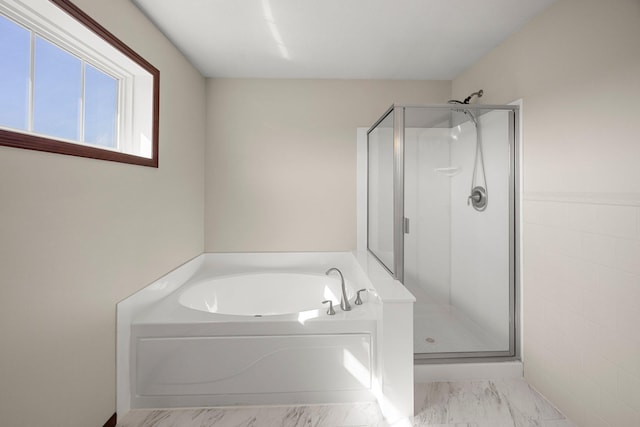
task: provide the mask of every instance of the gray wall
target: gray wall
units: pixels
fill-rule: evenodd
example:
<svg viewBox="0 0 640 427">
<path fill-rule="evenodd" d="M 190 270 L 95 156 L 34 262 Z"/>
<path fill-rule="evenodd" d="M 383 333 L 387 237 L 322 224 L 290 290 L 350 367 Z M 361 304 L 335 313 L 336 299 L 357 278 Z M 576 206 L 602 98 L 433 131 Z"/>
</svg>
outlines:
<svg viewBox="0 0 640 427">
<path fill-rule="evenodd" d="M 351 250 L 356 247 L 356 127 L 370 127 L 392 103 L 442 103 L 449 99 L 451 86 L 450 81 L 283 80 L 209 79 L 207 89 L 206 204 L 205 247 L 208 252 L 277 251 L 314 251 Z"/>
<path fill-rule="evenodd" d="M 76 4 L 158 68 L 161 73 L 161 100 L 159 169 L 4 147 L 0 147 L 0 334 L 2 341 L 0 355 L 0 423 L 4 426 L 100 426 L 115 412 L 115 306 L 117 302 L 203 251 L 204 176 L 205 80 L 145 17 L 127 0 L 96 1 L 74 0 Z"/>
<path fill-rule="evenodd" d="M 485 93 L 482 103 L 505 103 L 523 98 L 524 166 L 524 362 L 526 378 L 581 427 L 640 425 L 640 339 L 637 330 L 640 318 L 640 183 L 638 128 L 640 89 L 640 2 L 636 0 L 561 0 L 453 81 L 453 94 L 457 99 L 483 87 Z"/>
</svg>

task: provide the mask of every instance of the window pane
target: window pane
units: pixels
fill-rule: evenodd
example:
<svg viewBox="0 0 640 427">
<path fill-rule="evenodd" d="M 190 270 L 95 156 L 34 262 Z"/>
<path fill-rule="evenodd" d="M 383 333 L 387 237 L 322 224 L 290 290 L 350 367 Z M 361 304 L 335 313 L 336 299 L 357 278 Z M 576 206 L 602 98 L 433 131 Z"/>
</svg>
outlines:
<svg viewBox="0 0 640 427">
<path fill-rule="evenodd" d="M 0 125 L 16 129 L 27 130 L 28 126 L 29 85 L 30 63 L 30 32 L 12 21 L 0 15 Z"/>
<path fill-rule="evenodd" d="M 86 143 L 112 148 L 116 148 L 116 123 L 117 97 L 118 91 L 117 80 L 87 64 L 85 68 L 85 140 Z"/>
<path fill-rule="evenodd" d="M 35 57 L 34 96 L 34 131 L 43 134 L 73 140 L 79 140 L 80 129 L 81 77 L 82 64 L 79 59 L 40 37 L 36 36 Z"/>
</svg>

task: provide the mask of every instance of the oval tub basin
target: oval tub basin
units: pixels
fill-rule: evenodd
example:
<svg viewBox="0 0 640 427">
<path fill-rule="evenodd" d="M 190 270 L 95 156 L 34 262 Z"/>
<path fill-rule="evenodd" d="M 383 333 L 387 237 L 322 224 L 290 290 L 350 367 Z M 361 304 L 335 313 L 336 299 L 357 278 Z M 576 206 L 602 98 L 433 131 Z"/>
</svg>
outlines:
<svg viewBox="0 0 640 427">
<path fill-rule="evenodd" d="M 182 292 L 179 297 L 179 303 L 185 307 L 206 312 L 230 315 L 253 316 L 263 316 L 289 314 L 321 309 L 323 306 L 322 301 L 327 300 L 333 301 L 336 311 L 339 311 L 341 288 L 340 277 L 336 274 L 328 275 L 322 275 L 295 273 L 256 273 L 219 277 L 207 280 L 193 285 Z M 346 285 L 348 298 L 352 298 L 353 292 L 347 280 Z"/>
</svg>

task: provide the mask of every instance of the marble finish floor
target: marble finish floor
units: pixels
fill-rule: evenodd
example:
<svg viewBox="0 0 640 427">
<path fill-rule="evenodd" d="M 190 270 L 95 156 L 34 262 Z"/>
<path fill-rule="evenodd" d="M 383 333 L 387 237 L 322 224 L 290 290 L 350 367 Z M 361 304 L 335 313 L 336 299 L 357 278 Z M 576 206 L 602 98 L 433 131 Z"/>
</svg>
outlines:
<svg viewBox="0 0 640 427">
<path fill-rule="evenodd" d="M 415 384 L 415 406 L 417 415 L 409 419 L 400 420 L 392 423 L 384 420 L 376 404 L 368 403 L 325 405 L 243 407 L 184 409 L 132 410 L 118 422 L 118 427 L 329 427 L 575 427 L 550 403 L 523 380 L 485 380 L 481 381 L 446 382 Z"/>
</svg>

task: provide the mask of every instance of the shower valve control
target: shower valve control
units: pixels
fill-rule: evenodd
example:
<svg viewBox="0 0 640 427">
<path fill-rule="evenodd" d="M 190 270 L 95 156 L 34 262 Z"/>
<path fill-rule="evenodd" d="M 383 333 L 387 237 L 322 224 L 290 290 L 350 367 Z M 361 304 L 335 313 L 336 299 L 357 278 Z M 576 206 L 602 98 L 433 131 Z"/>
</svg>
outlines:
<svg viewBox="0 0 640 427">
<path fill-rule="evenodd" d="M 479 186 L 477 186 L 472 189 L 471 195 L 468 196 L 467 202 L 468 206 L 470 204 L 478 211 L 482 211 L 486 208 L 487 204 L 487 197 L 486 188 Z"/>
</svg>

